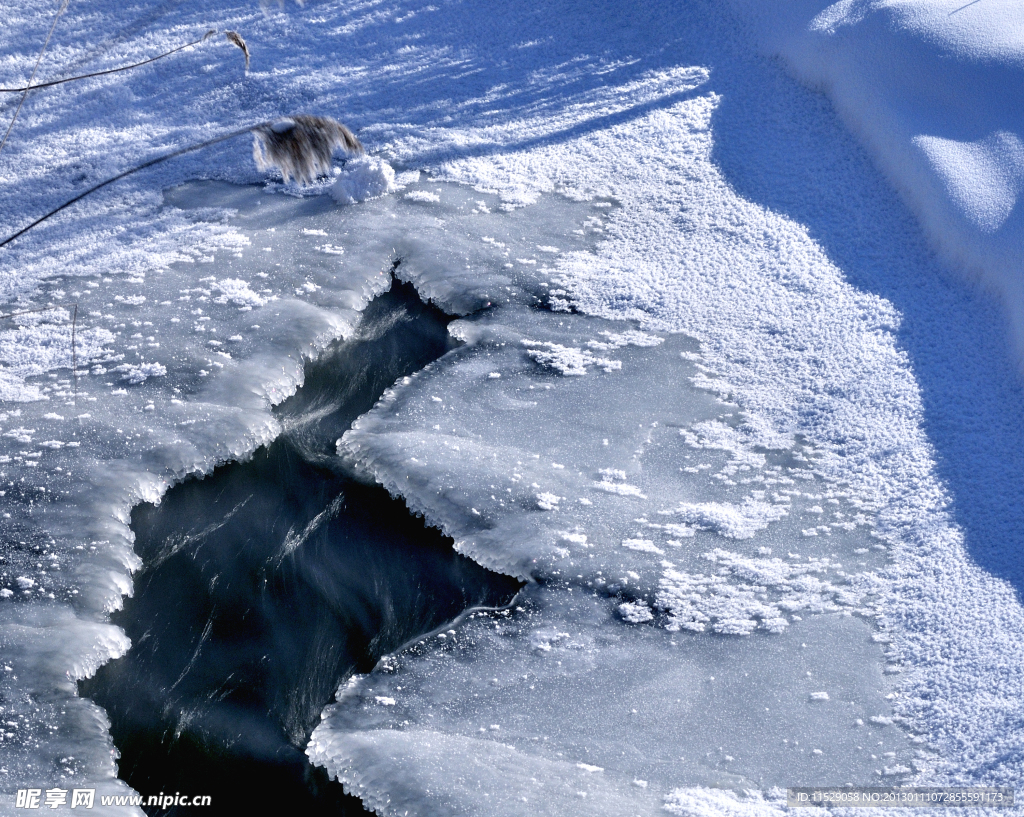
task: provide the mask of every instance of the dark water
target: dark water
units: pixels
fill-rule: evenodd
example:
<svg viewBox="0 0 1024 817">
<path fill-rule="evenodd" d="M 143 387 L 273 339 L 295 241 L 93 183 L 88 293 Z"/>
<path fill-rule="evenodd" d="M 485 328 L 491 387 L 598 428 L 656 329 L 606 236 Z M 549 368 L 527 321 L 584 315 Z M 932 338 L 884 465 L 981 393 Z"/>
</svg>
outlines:
<svg viewBox="0 0 1024 817">
<path fill-rule="evenodd" d="M 82 693 L 106 708 L 120 755 L 120 776 L 142 794 L 210 794 L 213 807 L 147 811 L 163 814 L 219 814 L 252 807 L 259 813 L 365 814 L 360 802 L 308 763 L 301 749 L 340 682 L 352 673 L 369 671 L 381 655 L 457 616 L 469 606 L 506 604 L 520 587 L 516 580 L 487 571 L 453 551 L 451 540 L 425 525 L 381 488 L 359 484 L 334 468 L 334 441 L 398 378 L 423 367 L 449 350 L 448 317 L 420 301 L 411 287 L 397 283 L 367 308 L 357 339 L 338 344 L 307 370 L 304 387 L 276 411 L 288 430 L 249 462 L 232 464 L 171 489 L 159 506 L 141 505 L 133 511 L 132 527 L 144 566 L 135 578 L 135 594 L 113 618 L 132 638 L 133 649 L 80 685 Z"/>
</svg>

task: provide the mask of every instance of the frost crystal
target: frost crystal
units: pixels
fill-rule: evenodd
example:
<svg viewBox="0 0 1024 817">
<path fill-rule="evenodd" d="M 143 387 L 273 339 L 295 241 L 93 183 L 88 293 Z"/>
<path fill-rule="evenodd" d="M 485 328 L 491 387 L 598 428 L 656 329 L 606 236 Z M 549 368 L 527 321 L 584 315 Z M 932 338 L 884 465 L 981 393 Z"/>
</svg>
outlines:
<svg viewBox="0 0 1024 817">
<path fill-rule="evenodd" d="M 647 622 L 653 620 L 654 616 L 649 607 L 644 602 L 627 602 L 619 605 L 618 610 L 622 619 L 631 624 L 638 624 Z"/>
<path fill-rule="evenodd" d="M 151 377 L 161 377 L 167 374 L 166 367 L 158 363 L 146 363 L 137 365 L 125 364 L 114 369 L 113 371 L 123 372 L 121 380 L 131 385 L 136 385 L 140 384 Z"/>
<path fill-rule="evenodd" d="M 522 340 L 523 345 L 528 347 L 527 354 L 540 365 L 553 370 L 564 376 L 584 376 L 587 372 L 587 366 L 597 366 L 608 373 L 622 368 L 622 362 L 597 357 L 578 348 L 564 346 L 556 343 Z"/>
</svg>

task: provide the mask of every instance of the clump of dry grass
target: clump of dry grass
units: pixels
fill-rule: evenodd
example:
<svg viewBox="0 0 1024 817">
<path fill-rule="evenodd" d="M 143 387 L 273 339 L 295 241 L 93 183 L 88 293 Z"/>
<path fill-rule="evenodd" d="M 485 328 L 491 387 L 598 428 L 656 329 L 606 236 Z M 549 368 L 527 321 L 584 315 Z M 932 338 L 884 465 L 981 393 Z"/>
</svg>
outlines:
<svg viewBox="0 0 1024 817">
<path fill-rule="evenodd" d="M 355 154 L 363 153 L 362 145 L 352 132 L 342 124 L 328 118 L 309 115 L 299 115 L 264 124 L 252 128 L 254 138 L 253 153 L 257 166 L 262 170 L 277 168 L 281 172 L 286 183 L 291 177 L 302 184 L 309 184 L 319 176 L 330 172 L 333 153 L 339 149 Z"/>
</svg>

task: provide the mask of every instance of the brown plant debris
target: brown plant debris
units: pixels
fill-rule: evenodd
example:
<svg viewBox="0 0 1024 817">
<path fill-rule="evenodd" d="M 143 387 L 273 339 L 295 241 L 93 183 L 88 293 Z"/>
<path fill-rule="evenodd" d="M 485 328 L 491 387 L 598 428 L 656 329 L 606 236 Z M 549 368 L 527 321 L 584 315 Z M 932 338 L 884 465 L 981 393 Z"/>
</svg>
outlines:
<svg viewBox="0 0 1024 817">
<path fill-rule="evenodd" d="M 225 31 L 225 35 L 227 40 L 237 46 L 243 51 L 245 58 L 245 68 L 247 72 L 249 70 L 251 54 L 245 41 L 238 33 L 232 30 Z"/>
<path fill-rule="evenodd" d="M 330 118 L 310 115 L 297 115 L 257 126 L 252 129 L 254 136 L 253 154 L 257 165 L 261 170 L 279 169 L 286 183 L 292 177 L 301 184 L 311 184 L 317 177 L 330 172 L 332 154 L 339 148 L 353 154 L 363 154 L 363 146 L 352 132 L 345 126 Z"/>
</svg>

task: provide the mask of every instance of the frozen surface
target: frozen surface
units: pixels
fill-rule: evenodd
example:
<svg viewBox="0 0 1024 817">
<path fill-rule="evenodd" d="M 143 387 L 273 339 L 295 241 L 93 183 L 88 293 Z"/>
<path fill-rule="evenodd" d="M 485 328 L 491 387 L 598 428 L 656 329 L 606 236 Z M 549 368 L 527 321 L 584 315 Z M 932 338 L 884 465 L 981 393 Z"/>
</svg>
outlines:
<svg viewBox="0 0 1024 817">
<path fill-rule="evenodd" d="M 688 382 L 703 379 L 689 340 L 637 332 L 616 333 L 617 325 L 579 316 L 543 312 L 512 306 L 449 327 L 468 344 L 395 388 L 340 441 L 340 451 L 456 539 L 456 548 L 495 570 L 541 579 L 568 579 L 646 600 L 665 612 L 668 628 L 743 634 L 786 629 L 790 613 L 872 607 L 862 599 L 875 592 L 873 573 L 858 577 L 877 541 L 866 534 L 864 505 L 816 478 L 808 447 L 786 436 L 767 437 L 733 406 Z M 565 350 L 615 346 L 616 366 L 565 369 L 536 356 L 537 343 Z"/>
<path fill-rule="evenodd" d="M 447 315 L 421 302 L 412 287 L 393 282 L 389 291 L 374 299 L 361 314 L 355 335 L 333 344 L 305 368 L 303 387 L 273 410 L 284 431 L 247 461 L 232 463 L 169 489 L 158 506 L 146 504 L 132 510 L 131 528 L 143 567 L 133 575 L 134 593 L 111 618 L 133 642 L 126 655 L 103 666 L 78 691 L 105 709 L 119 757 L 119 777 L 141 792 L 203 791 L 218 803 L 229 801 L 242 810 L 327 815 L 365 813 L 323 770 L 312 769 L 302 749 L 339 684 L 411 639 L 445 625 L 467 608 L 506 605 L 519 589 L 519 581 L 490 572 L 452 551 L 450 540 L 426 527 L 378 485 L 359 483 L 332 466 L 335 439 L 399 377 L 420 368 L 452 347 Z"/>
<path fill-rule="evenodd" d="M 458 628 L 441 633 L 383 664 L 380 670 L 345 687 L 311 742 L 309 751 L 380 813 L 481 814 L 496 802 L 509 814 L 658 814 L 676 787 L 701 785 L 743 792 L 810 779 L 865 785 L 900 778 L 896 770 L 906 752 L 906 736 L 881 714 L 890 711 L 868 626 L 855 618 L 817 617 L 779 637 L 735 640 L 706 635 L 673 639 L 651 626 L 624 628 L 606 601 L 587 593 L 535 587 L 522 596 L 518 608 L 507 614 L 478 614 Z M 828 689 L 828 701 L 814 698 Z"/>
<path fill-rule="evenodd" d="M 766 787 L 813 779 L 860 783 L 898 780 L 912 771 L 915 754 L 906 734 L 892 726 L 895 685 L 883 677 L 886 638 L 877 632 L 885 549 L 869 531 L 874 508 L 815 472 L 816 451 L 795 436 L 773 433 L 712 391 L 694 342 L 680 335 L 662 336 L 587 317 L 511 304 L 449 326 L 467 344 L 397 385 L 339 441 L 339 452 L 456 539 L 457 549 L 491 568 L 540 581 L 514 615 L 466 623 L 352 685 L 314 734 L 307 752 L 382 812 L 477 813 L 497 797 L 507 813 L 576 813 L 585 797 L 588 813 L 656 812 L 675 789 L 690 786 Z M 416 790 L 392 789 L 382 781 L 414 779 Z M 461 780 L 456 793 L 440 783 L 454 776 Z M 466 769 L 465 756 L 486 758 Z"/>
<path fill-rule="evenodd" d="M 607 207 L 595 221 L 589 206 L 560 199 L 509 214 L 492 215 L 497 199 L 454 184 L 431 183 L 415 174 L 406 178 L 408 192 L 433 195 L 431 207 L 396 195 L 342 208 L 329 196 L 297 198 L 270 190 L 217 183 L 193 184 L 167 191 L 167 206 L 187 218 L 231 218 L 226 248 L 205 248 L 210 254 L 137 279 L 89 278 L 78 294 L 77 388 L 69 370 L 71 347 L 67 313 L 19 316 L 26 332 L 51 332 L 58 373 L 43 376 L 38 355 L 17 373 L 37 399 L 8 405 L 0 415 L 5 451 L 0 460 L 6 534 L 0 571 L 6 666 L 3 712 L 20 725 L 5 735 L 4 767 L 11 787 L 31 785 L 45 774 L 57 786 L 81 773 L 117 792 L 104 716 L 93 704 L 75 698 L 74 682 L 129 648 L 128 638 L 104 619 L 132 589 L 130 572 L 140 567 L 128 525 L 130 508 L 139 501 L 158 502 L 171 482 L 247 455 L 279 434 L 283 424 L 269 410 L 301 384 L 304 357 L 316 356 L 333 338 L 351 336 L 367 301 L 390 286 L 390 270 L 398 263 L 418 271 L 425 292 L 456 264 L 467 280 L 455 297 L 465 310 L 508 299 L 514 291 L 521 300 L 540 303 L 545 294 L 529 295 L 505 259 L 512 253 L 536 263 L 536 241 L 546 239 L 549 219 L 561 230 L 577 221 L 581 231 L 565 244 L 582 250 L 594 241 L 582 224 L 605 222 Z M 454 240 L 429 239 L 447 222 L 455 228 Z M 86 712 L 86 728 L 67 721 L 72 711 Z M 67 286 L 65 279 L 55 279 L 48 288 Z M 67 769 L 61 758 L 78 758 Z"/>
<path fill-rule="evenodd" d="M 234 48 L 212 43 L 138 71 L 32 93 L 0 161 L 0 217 L 6 232 L 133 162 L 249 123 L 307 110 L 339 117 L 395 172 L 395 192 L 352 205 L 298 192 L 275 181 L 244 206 L 220 188 L 178 189 L 167 208 L 159 191 L 198 178 L 261 183 L 245 145 L 228 144 L 154 168 L 81 203 L 4 249 L 0 287 L 6 312 L 55 304 L 55 310 L 3 326 L 0 418 L 4 487 L 4 637 L 11 660 L 2 705 L 16 723 L 41 724 L 28 739 L 4 731 L 6 786 L 64 775 L 60 761 L 73 753 L 85 777 L 113 786 L 109 739 L 99 711 L 75 699 L 67 681 L 127 646 L 105 623 L 138 566 L 125 530 L 129 505 L 159 495 L 172 478 L 246 453 L 278 432 L 266 407 L 295 389 L 302 357 L 346 332 L 393 262 L 430 299 L 461 316 L 466 347 L 398 387 L 342 444 L 343 455 L 451 530 L 467 555 L 544 582 L 508 621 L 508 638 L 482 638 L 464 660 L 486 668 L 542 661 L 527 637 L 533 625 L 584 639 L 621 637 L 608 659 L 627 663 L 622 685 L 668 702 L 657 672 L 685 672 L 698 649 L 747 673 L 760 649 L 779 673 L 813 644 L 827 658 L 828 684 L 785 687 L 794 732 L 769 719 L 771 740 L 792 740 L 828 707 L 854 706 L 905 725 L 880 728 L 892 757 L 840 753 L 857 728 L 829 719 L 818 763 L 844 763 L 852 780 L 900 766 L 917 783 L 1016 784 L 1022 777 L 1023 573 L 1016 545 L 1024 536 L 1024 401 L 1005 314 L 1019 323 L 1020 155 L 1019 11 L 1008 3 L 743 3 L 677 2 L 497 5 L 486 0 L 290 6 L 188 2 L 136 9 L 104 1 L 63 17 L 40 77 L 105 68 L 143 58 L 214 26 L 243 31 L 254 57 L 246 74 Z M 445 635 L 358 685 L 317 731 L 310 751 L 372 802 L 441 813 L 479 812 L 480 792 L 445 769 L 492 780 L 488 814 L 518 813 L 527 779 L 510 771 L 505 785 L 465 762 L 466 746 L 532 771 L 564 806 L 582 790 L 677 814 L 778 812 L 771 791 L 747 797 L 702 788 L 720 762 L 696 761 L 627 781 L 644 760 L 587 762 L 611 734 L 634 735 L 619 749 L 654 756 L 661 750 L 621 711 L 571 737 L 556 723 L 571 769 L 544 752 L 531 698 L 497 700 L 502 719 L 476 724 L 471 700 L 454 698 L 440 718 Z M 51 19 L 52 3 L 6 5 L 0 71 L 5 86 L 24 80 Z M 777 783 L 771 757 L 740 741 L 732 756 L 744 781 Z M 68 371 L 68 301 L 79 302 L 78 406 Z M 574 674 L 605 650 L 545 643 Z M 991 286 L 1004 306 L 943 271 L 933 250 Z M 831 97 L 837 109 L 752 52 L 755 42 Z M 738 730 L 761 702 L 753 685 L 726 727 Z M 842 650 L 870 655 L 840 684 Z M 413 743 L 416 730 L 432 731 L 430 751 Z M 388 722 L 391 698 L 411 723 Z M 53 645 L 52 662 L 37 662 L 38 645 Z"/>
</svg>

